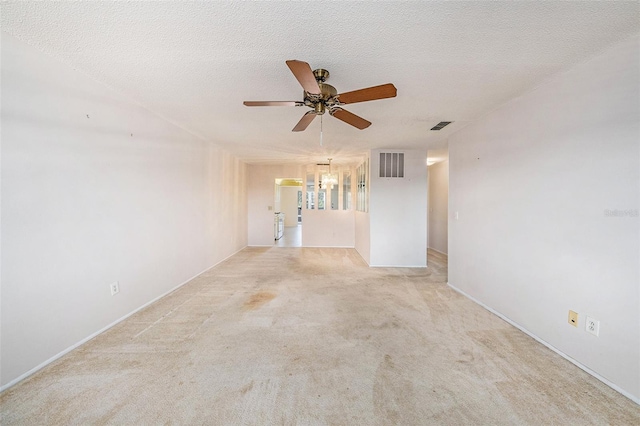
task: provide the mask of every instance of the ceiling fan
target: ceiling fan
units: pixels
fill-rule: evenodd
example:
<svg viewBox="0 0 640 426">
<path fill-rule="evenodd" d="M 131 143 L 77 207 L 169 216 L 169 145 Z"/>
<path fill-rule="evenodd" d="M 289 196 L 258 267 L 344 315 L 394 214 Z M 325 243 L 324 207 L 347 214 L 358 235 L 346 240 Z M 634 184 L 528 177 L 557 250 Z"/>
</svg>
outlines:
<svg viewBox="0 0 640 426">
<path fill-rule="evenodd" d="M 329 72 L 324 69 L 317 69 L 312 71 L 310 66 L 307 62 L 289 59 L 286 63 L 304 90 L 304 101 L 245 101 L 244 106 L 306 106 L 313 109 L 305 113 L 292 131 L 296 132 L 305 130 L 317 115 L 322 115 L 327 111 L 334 117 L 361 130 L 371 126 L 370 122 L 342 108 L 342 105 L 394 97 L 398 94 L 396 87 L 391 83 L 339 94 L 335 88 L 325 82 L 329 77 Z"/>
</svg>

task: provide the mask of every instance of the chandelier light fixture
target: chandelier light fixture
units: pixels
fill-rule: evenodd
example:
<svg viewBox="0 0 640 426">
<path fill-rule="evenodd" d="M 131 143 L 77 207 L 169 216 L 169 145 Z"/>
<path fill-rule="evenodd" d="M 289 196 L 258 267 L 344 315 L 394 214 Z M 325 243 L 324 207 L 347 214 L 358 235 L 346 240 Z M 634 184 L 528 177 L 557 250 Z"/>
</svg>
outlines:
<svg viewBox="0 0 640 426">
<path fill-rule="evenodd" d="M 335 187 L 333 186 L 338 184 L 338 175 L 331 172 L 331 164 L 332 158 L 328 158 L 329 162 L 329 172 L 327 173 L 323 173 L 321 177 L 321 183 L 323 188 L 329 187 L 332 189 Z"/>
</svg>

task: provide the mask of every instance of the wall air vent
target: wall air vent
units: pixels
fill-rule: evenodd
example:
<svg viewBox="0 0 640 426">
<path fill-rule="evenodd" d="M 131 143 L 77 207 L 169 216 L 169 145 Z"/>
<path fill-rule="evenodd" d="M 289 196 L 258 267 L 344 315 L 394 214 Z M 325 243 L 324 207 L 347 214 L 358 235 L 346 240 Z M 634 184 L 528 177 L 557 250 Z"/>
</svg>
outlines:
<svg viewBox="0 0 640 426">
<path fill-rule="evenodd" d="M 404 153 L 380 153 L 380 164 L 379 177 L 385 177 L 404 178 Z"/>
<path fill-rule="evenodd" d="M 444 121 L 440 122 L 437 125 L 430 129 L 430 130 L 434 131 L 438 131 L 445 127 L 446 126 L 452 123 L 453 122 L 449 122 Z"/>
</svg>

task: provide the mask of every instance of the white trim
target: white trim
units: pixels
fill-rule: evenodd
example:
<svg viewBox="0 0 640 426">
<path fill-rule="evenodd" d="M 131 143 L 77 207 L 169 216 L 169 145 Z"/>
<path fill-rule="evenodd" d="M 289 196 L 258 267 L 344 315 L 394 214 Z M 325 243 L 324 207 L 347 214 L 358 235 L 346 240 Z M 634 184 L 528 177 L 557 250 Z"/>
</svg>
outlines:
<svg viewBox="0 0 640 426">
<path fill-rule="evenodd" d="M 440 251 L 434 248 L 428 247 L 428 250 L 431 250 L 436 252 L 440 254 L 448 257 L 448 254 Z"/>
<path fill-rule="evenodd" d="M 9 382 L 5 385 L 0 387 L 0 392 L 2 392 L 35 373 L 75 349 L 91 340 L 136 313 L 152 304 L 176 290 L 202 274 L 230 258 L 246 248 L 246 246 L 198 273 L 170 290 L 155 298 L 110 324 L 69 347 L 28 371 Z"/>
<path fill-rule="evenodd" d="M 426 265 L 369 265 L 370 267 L 389 268 L 425 268 L 429 267 L 425 264 Z"/>
<path fill-rule="evenodd" d="M 347 248 L 354 249 L 356 248 L 353 246 L 312 246 L 310 245 L 306 246 L 302 245 L 301 248 L 336 248 L 343 249 Z"/>
<path fill-rule="evenodd" d="M 534 339 L 573 364 L 629 399 L 639 405 L 640 405 L 640 397 L 637 397 L 626 391 L 602 376 L 592 370 L 569 356 L 513 321 L 461 290 L 447 282 L 447 285 L 454 290 L 510 324 Z"/>
<path fill-rule="evenodd" d="M 368 261 L 367 263 L 367 261 L 364 257 L 357 249 L 357 248 L 354 247 L 355 252 L 358 254 L 368 267 L 371 267 L 371 264 L 370 266 Z"/>
</svg>

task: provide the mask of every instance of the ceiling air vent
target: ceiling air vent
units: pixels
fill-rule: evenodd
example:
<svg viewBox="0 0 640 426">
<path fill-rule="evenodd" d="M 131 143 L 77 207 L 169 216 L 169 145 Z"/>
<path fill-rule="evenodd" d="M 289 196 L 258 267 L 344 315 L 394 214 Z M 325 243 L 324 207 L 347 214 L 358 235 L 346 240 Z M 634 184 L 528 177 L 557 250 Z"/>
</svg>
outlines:
<svg viewBox="0 0 640 426">
<path fill-rule="evenodd" d="M 404 153 L 380 153 L 380 172 L 379 177 L 385 177 L 404 178 Z"/>
<path fill-rule="evenodd" d="M 434 131 L 438 131 L 445 127 L 446 126 L 452 123 L 453 122 L 449 122 L 444 121 L 440 122 L 437 125 L 430 129 L 430 130 Z"/>
</svg>

